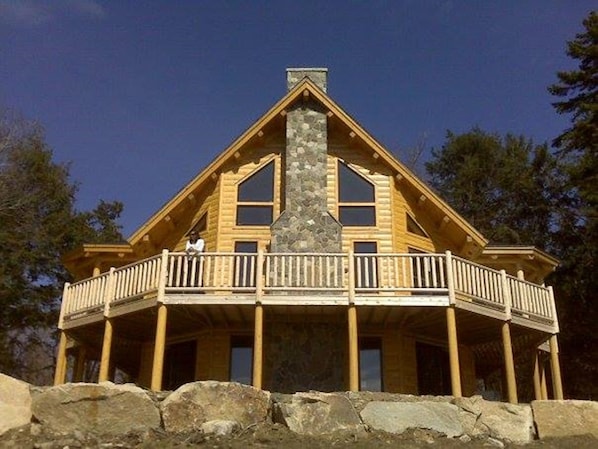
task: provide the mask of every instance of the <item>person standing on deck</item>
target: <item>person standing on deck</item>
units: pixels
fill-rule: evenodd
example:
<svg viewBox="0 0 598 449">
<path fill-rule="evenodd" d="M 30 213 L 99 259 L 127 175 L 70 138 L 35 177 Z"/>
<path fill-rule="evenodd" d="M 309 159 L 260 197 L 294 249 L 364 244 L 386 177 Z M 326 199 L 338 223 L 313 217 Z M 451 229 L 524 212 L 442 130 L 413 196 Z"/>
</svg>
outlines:
<svg viewBox="0 0 598 449">
<path fill-rule="evenodd" d="M 202 286 L 201 260 L 197 257 L 203 252 L 205 245 L 204 241 L 196 231 L 192 231 L 189 236 L 189 240 L 187 241 L 185 251 L 187 254 L 188 265 L 187 276 L 186 286 Z"/>
</svg>

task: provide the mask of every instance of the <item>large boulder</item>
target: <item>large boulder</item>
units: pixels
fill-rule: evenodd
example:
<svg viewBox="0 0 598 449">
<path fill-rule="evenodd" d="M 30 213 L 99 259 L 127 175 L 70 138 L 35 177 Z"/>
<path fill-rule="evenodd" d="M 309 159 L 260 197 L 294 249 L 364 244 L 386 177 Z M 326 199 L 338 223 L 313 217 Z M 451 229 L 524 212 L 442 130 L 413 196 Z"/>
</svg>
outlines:
<svg viewBox="0 0 598 449">
<path fill-rule="evenodd" d="M 19 427 L 30 423 L 32 414 L 31 407 L 32 400 L 29 385 L 26 383 L 0 373 L 0 435 L 11 429 Z"/>
<path fill-rule="evenodd" d="M 203 423 L 218 420 L 235 421 L 243 428 L 266 421 L 269 417 L 270 401 L 270 393 L 253 387 L 233 382 L 200 381 L 183 385 L 165 399 L 161 405 L 162 417 L 166 431 L 176 433 L 188 432 L 201 430 Z"/>
<path fill-rule="evenodd" d="M 531 406 L 538 433 L 539 438 L 575 436 L 576 435 L 590 434 L 598 438 L 598 402 L 577 400 L 541 400 L 539 401 L 532 401 Z"/>
<path fill-rule="evenodd" d="M 123 435 L 130 432 L 137 433 L 143 433 L 153 429 L 158 429 L 161 424 L 159 409 L 147 393 L 142 389 L 131 384 L 121 385 L 116 385 L 111 382 L 103 382 L 99 384 L 79 383 L 66 384 L 44 389 L 33 395 L 32 411 L 35 418 L 46 430 L 52 433 L 66 434 L 78 432 L 100 435 Z"/>
<path fill-rule="evenodd" d="M 518 444 L 526 444 L 534 439 L 534 426 L 532 413 L 529 405 L 518 405 L 507 403 L 484 400 L 481 396 L 474 396 L 470 398 L 456 398 L 452 402 L 460 408 L 460 417 L 463 424 L 465 433 L 474 436 L 488 436 Z"/>
<path fill-rule="evenodd" d="M 341 395 L 330 393 L 308 392 L 310 393 L 296 393 L 290 396 L 280 396 L 274 405 L 274 421 L 285 425 L 293 432 L 306 435 L 321 435 L 345 432 L 356 433 L 366 432 L 356 411 L 350 401 L 345 397 Z"/>
<path fill-rule="evenodd" d="M 450 437 L 456 437 L 463 434 L 463 428 L 459 416 L 459 407 L 445 402 L 426 401 L 416 402 L 389 402 L 375 401 L 367 404 L 361 413 L 361 419 L 371 428 L 397 434 L 401 434 L 409 429 L 426 429 L 435 431 Z"/>
</svg>

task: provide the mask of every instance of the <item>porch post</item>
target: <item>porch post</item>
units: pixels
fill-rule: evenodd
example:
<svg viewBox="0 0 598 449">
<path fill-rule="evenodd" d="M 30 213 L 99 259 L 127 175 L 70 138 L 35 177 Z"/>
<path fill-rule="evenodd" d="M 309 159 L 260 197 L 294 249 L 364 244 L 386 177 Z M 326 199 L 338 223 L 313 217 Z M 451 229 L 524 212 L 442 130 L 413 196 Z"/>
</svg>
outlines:
<svg viewBox="0 0 598 449">
<path fill-rule="evenodd" d="M 348 310 L 348 322 L 349 344 L 349 387 L 350 391 L 359 391 L 359 358 L 358 339 L 357 318 L 356 307 L 354 304 L 350 304 Z"/>
<path fill-rule="evenodd" d="M 510 403 L 517 404 L 518 400 L 513 354 L 512 343 L 510 329 L 510 322 L 507 321 L 502 323 L 502 332 L 503 348 L 505 367 L 507 386 L 508 399 Z"/>
<path fill-rule="evenodd" d="M 255 388 L 262 389 L 263 377 L 263 307 L 260 303 L 256 304 L 255 315 L 254 340 L 253 361 L 253 385 Z"/>
<path fill-rule="evenodd" d="M 558 343 L 556 334 L 553 334 L 550 338 L 549 343 L 550 349 L 551 367 L 554 399 L 560 400 L 564 399 L 561 376 L 559 358 L 558 354 L 559 352 Z"/>
<path fill-rule="evenodd" d="M 66 373 L 66 367 L 67 363 L 66 356 L 67 336 L 64 330 L 60 330 L 60 336 L 57 355 L 56 367 L 54 381 L 54 385 L 59 385 L 65 383 Z"/>
<path fill-rule="evenodd" d="M 162 389 L 163 371 L 163 366 L 165 349 L 167 314 L 167 306 L 160 302 L 158 309 L 158 315 L 157 319 L 153 361 L 151 383 L 151 389 L 154 391 L 159 391 Z"/>
<path fill-rule="evenodd" d="M 99 376 L 98 380 L 101 382 L 109 380 L 109 370 L 110 364 L 111 350 L 113 331 L 113 327 L 112 322 L 110 318 L 106 318 L 101 357 L 100 363 Z"/>
<path fill-rule="evenodd" d="M 541 386 L 541 399 L 543 400 L 547 400 L 548 398 L 548 391 L 546 377 L 546 370 L 544 365 L 543 362 L 540 366 Z"/>
<path fill-rule="evenodd" d="M 446 308 L 447 325 L 449 356 L 451 379 L 452 395 L 455 397 L 462 397 L 458 348 L 458 343 L 456 323 L 456 315 L 454 306 L 450 306 Z"/>
<path fill-rule="evenodd" d="M 534 388 L 534 396 L 537 401 L 543 399 L 542 394 L 541 382 L 540 371 L 540 358 L 539 353 L 537 348 L 534 352 L 533 362 L 534 362 L 533 384 Z"/>
</svg>

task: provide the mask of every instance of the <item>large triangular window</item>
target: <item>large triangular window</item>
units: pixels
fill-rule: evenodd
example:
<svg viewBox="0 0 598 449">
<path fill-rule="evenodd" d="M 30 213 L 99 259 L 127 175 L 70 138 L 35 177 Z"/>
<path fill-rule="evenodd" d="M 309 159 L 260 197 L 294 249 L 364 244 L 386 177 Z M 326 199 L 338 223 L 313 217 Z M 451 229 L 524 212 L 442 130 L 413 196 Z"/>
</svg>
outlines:
<svg viewBox="0 0 598 449">
<path fill-rule="evenodd" d="M 237 194 L 237 211 L 236 224 L 253 226 L 268 225 L 272 224 L 273 218 L 274 190 L 274 162 L 272 161 L 263 167 L 239 184 Z"/>
<path fill-rule="evenodd" d="M 338 166 L 338 187 L 339 209 L 339 221 L 345 226 L 376 226 L 375 194 L 375 186 L 345 164 L 339 161 Z"/>
</svg>

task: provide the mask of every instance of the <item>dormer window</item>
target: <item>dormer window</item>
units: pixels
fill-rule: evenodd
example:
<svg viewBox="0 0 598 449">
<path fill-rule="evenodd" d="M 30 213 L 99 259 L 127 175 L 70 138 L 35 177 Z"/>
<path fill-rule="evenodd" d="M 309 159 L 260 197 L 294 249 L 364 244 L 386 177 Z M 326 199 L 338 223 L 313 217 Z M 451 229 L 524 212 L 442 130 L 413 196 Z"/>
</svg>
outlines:
<svg viewBox="0 0 598 449">
<path fill-rule="evenodd" d="M 261 168 L 239 184 L 237 198 L 237 211 L 236 224 L 253 226 L 270 225 L 273 220 L 274 188 L 274 162 L 272 161 Z"/>
<path fill-rule="evenodd" d="M 345 226 L 376 226 L 375 194 L 375 188 L 373 184 L 345 164 L 339 161 L 338 166 L 338 177 L 339 221 Z"/>
</svg>

